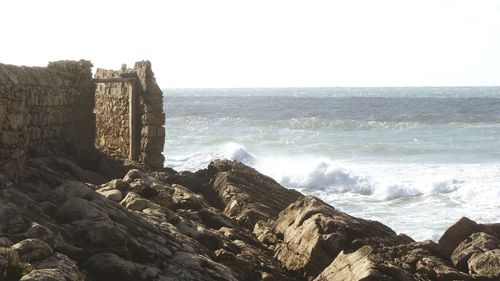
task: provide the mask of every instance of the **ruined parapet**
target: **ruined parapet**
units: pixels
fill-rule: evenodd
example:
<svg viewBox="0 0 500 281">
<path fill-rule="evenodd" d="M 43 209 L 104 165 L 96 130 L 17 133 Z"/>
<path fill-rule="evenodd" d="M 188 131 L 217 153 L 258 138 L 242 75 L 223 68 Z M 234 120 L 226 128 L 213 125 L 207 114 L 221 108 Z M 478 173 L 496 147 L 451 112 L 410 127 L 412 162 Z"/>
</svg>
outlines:
<svg viewBox="0 0 500 281">
<path fill-rule="evenodd" d="M 68 142 L 80 148 L 89 149 L 93 147 L 95 130 L 93 113 L 94 89 L 91 72 L 92 64 L 88 61 L 63 61 L 49 63 L 48 67 L 29 67 L 0 64 L 0 172 L 11 178 L 16 177 L 21 171 L 28 153 L 33 150 L 42 150 L 55 151 Z"/>
<path fill-rule="evenodd" d="M 165 116 L 163 112 L 162 92 L 156 83 L 149 60 L 136 63 L 132 70 L 123 65 L 121 70 L 111 70 L 97 69 L 95 79 L 97 84 L 95 93 L 96 135 L 96 147 L 104 153 L 114 158 L 133 161 L 144 164 L 147 168 L 159 168 L 163 167 L 164 158 L 162 154 L 165 137 L 165 130 L 163 126 L 165 122 Z"/>
<path fill-rule="evenodd" d="M 141 136 L 140 145 L 140 151 L 139 160 L 144 163 L 152 167 L 162 167 L 165 159 L 162 153 L 163 151 L 165 140 L 165 130 L 164 126 L 165 122 L 165 115 L 163 111 L 163 94 L 156 82 L 149 60 L 135 63 L 134 70 L 137 74 L 142 87 L 141 94 L 140 107 L 141 123 L 142 127 L 140 132 Z"/>
</svg>

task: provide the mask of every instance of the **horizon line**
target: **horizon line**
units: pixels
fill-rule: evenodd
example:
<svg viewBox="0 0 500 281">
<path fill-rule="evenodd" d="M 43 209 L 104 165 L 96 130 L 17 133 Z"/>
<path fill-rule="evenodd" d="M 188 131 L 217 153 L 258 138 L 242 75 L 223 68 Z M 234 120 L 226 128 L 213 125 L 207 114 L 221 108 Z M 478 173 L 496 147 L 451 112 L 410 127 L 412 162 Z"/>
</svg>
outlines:
<svg viewBox="0 0 500 281">
<path fill-rule="evenodd" d="M 463 85 L 461 86 L 263 86 L 249 87 L 245 86 L 241 87 L 184 87 L 160 87 L 163 89 L 175 90 L 188 89 L 303 89 L 307 88 L 314 89 L 319 89 L 336 88 L 340 89 L 345 88 L 402 88 L 496 88 L 500 88 L 500 85 L 481 85 L 467 86 Z"/>
</svg>

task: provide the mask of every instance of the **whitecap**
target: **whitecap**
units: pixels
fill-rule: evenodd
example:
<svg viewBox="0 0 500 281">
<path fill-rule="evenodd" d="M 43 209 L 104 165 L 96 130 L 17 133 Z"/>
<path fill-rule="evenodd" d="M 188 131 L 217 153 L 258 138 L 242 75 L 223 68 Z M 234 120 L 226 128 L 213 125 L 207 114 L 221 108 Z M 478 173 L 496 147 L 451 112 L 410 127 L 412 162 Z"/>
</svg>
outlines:
<svg viewBox="0 0 500 281">
<path fill-rule="evenodd" d="M 236 143 L 229 143 L 225 144 L 224 149 L 223 158 L 232 160 L 236 160 L 247 165 L 252 166 L 255 164 L 256 160 L 255 156 L 249 153 L 243 145 Z"/>
</svg>

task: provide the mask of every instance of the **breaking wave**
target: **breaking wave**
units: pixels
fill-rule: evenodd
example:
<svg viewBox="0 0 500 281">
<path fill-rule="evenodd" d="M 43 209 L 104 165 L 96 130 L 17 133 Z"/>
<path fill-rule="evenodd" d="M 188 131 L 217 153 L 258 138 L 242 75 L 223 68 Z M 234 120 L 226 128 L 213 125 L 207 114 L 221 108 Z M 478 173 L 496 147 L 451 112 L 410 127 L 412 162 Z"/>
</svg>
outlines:
<svg viewBox="0 0 500 281">
<path fill-rule="evenodd" d="M 463 196 L 472 195 L 477 196 L 483 186 L 485 194 L 493 195 L 496 199 L 500 198 L 500 191 L 486 188 L 480 179 L 485 179 L 500 170 L 500 166 L 496 164 L 491 167 L 469 164 L 431 164 L 427 165 L 387 163 L 357 163 L 337 162 L 327 157 L 301 156 L 274 156 L 257 157 L 248 151 L 243 145 L 236 143 L 227 143 L 222 146 L 212 150 L 206 150 L 184 157 L 174 157 L 167 160 L 167 165 L 178 170 L 196 170 L 204 168 L 214 159 L 227 159 L 236 160 L 253 167 L 287 187 L 299 189 L 308 192 L 320 191 L 332 193 L 351 193 L 368 196 L 378 200 L 392 200 L 401 198 L 440 194 L 456 193 Z"/>
</svg>

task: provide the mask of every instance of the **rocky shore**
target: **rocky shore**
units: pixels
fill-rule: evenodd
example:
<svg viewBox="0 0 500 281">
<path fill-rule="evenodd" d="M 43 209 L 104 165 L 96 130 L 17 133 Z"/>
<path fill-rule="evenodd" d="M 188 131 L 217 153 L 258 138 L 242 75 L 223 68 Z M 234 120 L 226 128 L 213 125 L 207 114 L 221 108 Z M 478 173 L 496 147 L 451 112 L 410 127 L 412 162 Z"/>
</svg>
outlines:
<svg viewBox="0 0 500 281">
<path fill-rule="evenodd" d="M 86 169 L 65 158 L 53 157 L 41 157 L 28 160 L 22 177 L 14 183 L 0 175 L 0 280 L 86 281 L 115 280 L 120 281 L 155 280 L 370 280 L 500 280 L 500 224 L 479 224 L 464 217 L 448 229 L 437 243 L 429 240 L 416 242 L 406 235 L 397 233 L 381 223 L 350 216 L 312 196 L 306 196 L 281 186 L 272 179 L 238 162 L 225 160 L 214 161 L 205 169 L 195 173 L 174 171 L 170 169 L 151 171 L 122 167 L 126 174 L 114 179 L 103 171 Z"/>
</svg>

